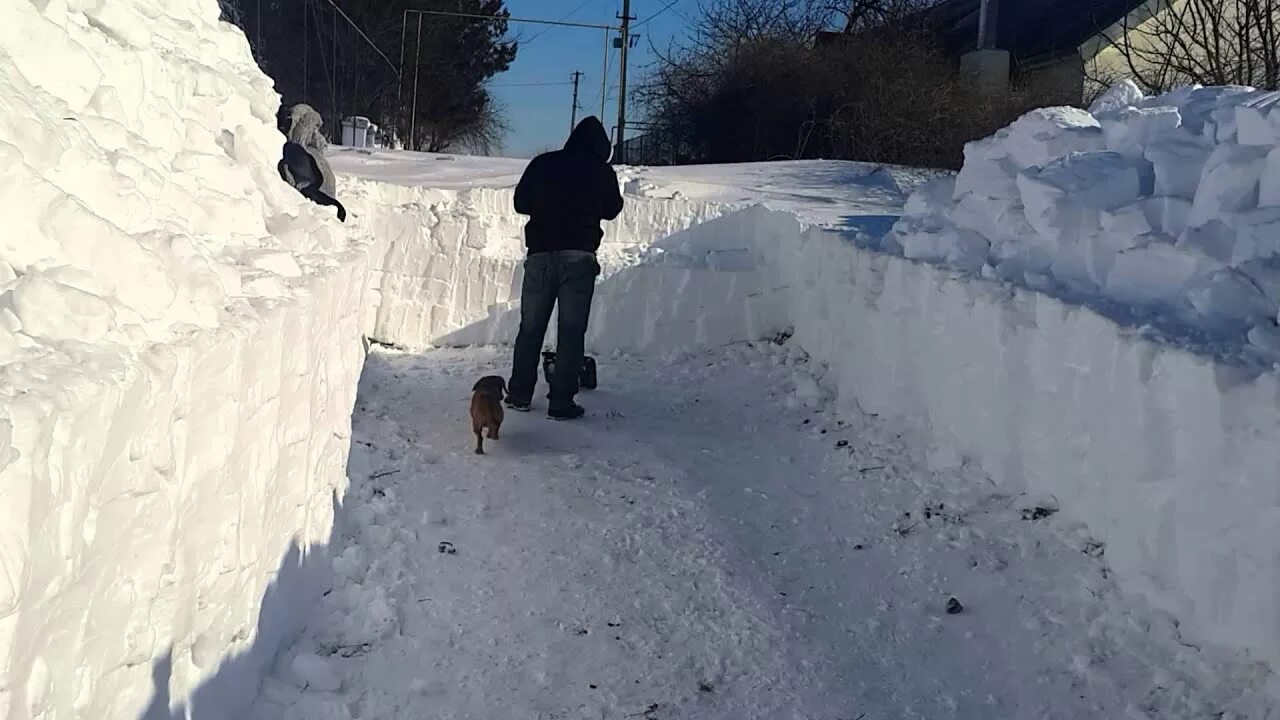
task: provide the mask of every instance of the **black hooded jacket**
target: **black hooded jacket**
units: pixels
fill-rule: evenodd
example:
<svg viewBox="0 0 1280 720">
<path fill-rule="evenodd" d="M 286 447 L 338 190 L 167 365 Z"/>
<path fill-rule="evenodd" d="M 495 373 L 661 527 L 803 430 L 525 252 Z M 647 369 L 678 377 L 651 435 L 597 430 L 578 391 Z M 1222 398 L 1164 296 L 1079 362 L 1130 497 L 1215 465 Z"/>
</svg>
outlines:
<svg viewBox="0 0 1280 720">
<path fill-rule="evenodd" d="M 514 204 L 517 213 L 530 216 L 525 229 L 526 245 L 530 254 L 559 250 L 580 250 L 596 252 L 603 234 L 600 227 L 601 220 L 612 220 L 620 214 L 623 204 L 616 174 L 608 162 L 611 150 L 609 138 L 600 120 L 589 116 L 577 125 L 562 150 L 545 153 L 533 159 L 526 169 L 515 191 Z"/>
</svg>

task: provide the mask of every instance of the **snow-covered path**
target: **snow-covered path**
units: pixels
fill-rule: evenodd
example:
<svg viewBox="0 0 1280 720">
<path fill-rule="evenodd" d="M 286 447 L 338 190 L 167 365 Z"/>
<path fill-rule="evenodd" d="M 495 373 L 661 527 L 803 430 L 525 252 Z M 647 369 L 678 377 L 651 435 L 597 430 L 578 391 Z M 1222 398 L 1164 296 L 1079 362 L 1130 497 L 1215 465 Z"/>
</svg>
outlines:
<svg viewBox="0 0 1280 720">
<path fill-rule="evenodd" d="M 920 449 L 876 417 L 839 415 L 825 405 L 804 354 L 772 342 L 671 358 L 601 358 L 601 390 L 582 396 L 591 414 L 583 423 L 551 424 L 539 414 L 508 414 L 502 436 L 482 458 L 471 454 L 467 407 L 470 386 L 481 374 L 506 374 L 507 352 L 493 349 L 442 350 L 419 356 L 379 351 L 370 356 L 361 386 L 344 519 L 348 545 L 335 565 L 339 581 L 264 689 L 255 717 L 318 720 L 349 718 L 812 718 L 816 720 L 985 718 L 1264 718 L 1274 711 L 1258 688 L 1265 674 L 1232 658 L 1215 658 L 1179 643 L 1173 622 L 1128 600 L 1108 581 L 1102 551 L 1057 514 L 1041 518 L 1053 503 L 1000 495 L 976 471 L 928 471 Z M 951 596 L 965 606 L 959 615 L 945 612 Z"/>
</svg>

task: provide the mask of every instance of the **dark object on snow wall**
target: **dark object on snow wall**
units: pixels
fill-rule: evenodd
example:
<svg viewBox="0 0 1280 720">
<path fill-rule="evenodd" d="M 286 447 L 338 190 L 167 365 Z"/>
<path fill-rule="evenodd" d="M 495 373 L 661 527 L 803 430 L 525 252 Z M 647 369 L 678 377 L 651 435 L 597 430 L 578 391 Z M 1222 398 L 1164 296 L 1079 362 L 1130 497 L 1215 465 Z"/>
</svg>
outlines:
<svg viewBox="0 0 1280 720">
<path fill-rule="evenodd" d="M 560 250 L 580 250 L 594 253 L 598 248 L 603 234 L 599 222 L 615 219 L 622 211 L 623 202 L 616 173 L 608 163 L 611 150 L 609 137 L 600 121 L 593 116 L 585 119 L 574 129 L 563 149 L 539 155 L 530 162 L 515 190 L 514 208 L 518 214 L 531 216 L 525 228 L 526 246 L 530 254 Z"/>
<path fill-rule="evenodd" d="M 954 615 L 962 613 L 964 609 L 963 606 L 958 599 L 951 597 L 946 604 L 946 610 L 947 614 Z"/>
<path fill-rule="evenodd" d="M 289 114 L 290 125 L 287 134 L 288 139 L 282 150 L 282 159 L 278 164 L 278 171 L 283 179 L 311 201 L 323 206 L 337 207 L 339 220 L 345 222 L 346 210 L 336 198 L 336 181 L 323 153 L 327 143 L 320 132 L 322 121 L 318 113 L 305 103 L 291 107 Z"/>
<path fill-rule="evenodd" d="M 579 384 L 582 389 L 593 390 L 597 388 L 598 382 L 596 360 L 590 356 L 584 356 L 582 367 L 579 373 Z M 551 350 L 542 352 L 544 376 L 549 385 L 554 374 L 556 353 Z"/>
<path fill-rule="evenodd" d="M 286 142 L 282 150 L 283 158 L 278 164 L 278 170 L 282 178 L 301 193 L 305 197 L 319 205 L 336 207 L 339 220 L 345 222 L 346 210 L 337 199 L 327 194 L 321 189 L 320 170 L 312 156 L 299 144 L 292 142 Z"/>
</svg>

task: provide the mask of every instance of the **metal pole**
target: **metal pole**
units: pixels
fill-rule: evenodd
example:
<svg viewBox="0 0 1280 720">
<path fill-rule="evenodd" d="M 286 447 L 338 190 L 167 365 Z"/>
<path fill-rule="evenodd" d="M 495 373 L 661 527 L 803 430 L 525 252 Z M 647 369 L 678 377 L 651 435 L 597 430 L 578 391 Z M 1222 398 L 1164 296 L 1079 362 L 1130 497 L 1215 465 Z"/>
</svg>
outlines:
<svg viewBox="0 0 1280 720">
<path fill-rule="evenodd" d="M 303 18 L 303 74 L 302 99 L 304 103 L 308 102 L 309 71 L 308 64 L 308 7 L 308 3 L 302 2 Z"/>
<path fill-rule="evenodd" d="M 333 19 L 331 93 L 335 121 L 333 127 L 334 139 L 333 143 L 337 145 L 341 144 L 342 137 L 341 118 L 338 106 L 338 96 L 339 82 L 337 71 L 338 21 L 337 8 L 334 4 Z"/>
<path fill-rule="evenodd" d="M 617 147 L 614 159 L 617 164 L 624 164 L 626 160 L 624 143 L 626 124 L 627 68 L 630 37 L 630 23 L 633 18 L 630 15 L 630 0 L 623 0 L 623 8 L 621 18 L 621 44 L 617 134 Z"/>
<path fill-rule="evenodd" d="M 609 59 L 609 48 L 611 37 L 611 31 L 605 29 L 604 34 L 604 47 L 602 76 L 601 99 L 601 109 L 599 117 L 603 120 L 606 116 L 607 94 L 608 63 Z"/>
<path fill-rule="evenodd" d="M 997 36 L 999 5 L 998 0 L 981 0 L 979 11 L 979 27 L 978 50 L 997 49 Z"/>
<path fill-rule="evenodd" d="M 401 45 L 399 61 L 399 68 L 397 88 L 397 96 L 396 107 L 397 111 L 402 109 L 403 76 L 404 64 L 405 42 L 407 26 L 407 18 L 410 11 L 406 9 L 402 15 L 402 30 Z"/>
<path fill-rule="evenodd" d="M 579 90 L 579 83 L 583 74 L 579 71 L 575 71 L 572 76 L 573 82 L 573 98 L 571 112 L 571 119 L 570 132 L 577 126 L 577 112 L 579 108 L 578 100 Z"/>
<path fill-rule="evenodd" d="M 413 97 L 413 103 L 411 113 L 411 124 L 409 140 L 409 149 L 412 150 L 416 149 L 416 118 L 419 72 L 420 64 L 419 60 L 420 56 L 420 49 L 422 22 L 422 14 L 418 14 L 417 39 L 415 49 L 415 67 Z"/>
</svg>

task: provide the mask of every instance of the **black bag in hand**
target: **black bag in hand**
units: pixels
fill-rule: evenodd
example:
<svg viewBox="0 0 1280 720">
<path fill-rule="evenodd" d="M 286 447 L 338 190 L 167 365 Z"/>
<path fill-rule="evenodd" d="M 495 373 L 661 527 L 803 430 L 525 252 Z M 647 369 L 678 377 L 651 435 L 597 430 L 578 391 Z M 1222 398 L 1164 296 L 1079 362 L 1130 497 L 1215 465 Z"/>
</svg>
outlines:
<svg viewBox="0 0 1280 720">
<path fill-rule="evenodd" d="M 582 366 L 579 373 L 579 384 L 582 389 L 593 390 L 597 388 L 597 369 L 595 359 L 590 356 L 584 356 Z M 552 351 L 544 351 L 542 355 L 544 376 L 549 385 L 554 374 L 556 353 Z"/>
</svg>

